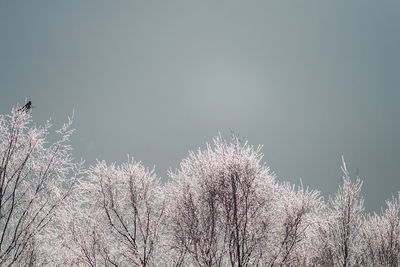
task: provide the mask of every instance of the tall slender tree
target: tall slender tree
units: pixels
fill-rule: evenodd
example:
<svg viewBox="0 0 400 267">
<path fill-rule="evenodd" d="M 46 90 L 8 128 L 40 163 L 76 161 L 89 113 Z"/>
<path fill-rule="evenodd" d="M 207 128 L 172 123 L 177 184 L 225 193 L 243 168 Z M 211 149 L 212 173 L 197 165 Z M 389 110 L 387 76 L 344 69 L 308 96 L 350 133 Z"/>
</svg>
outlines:
<svg viewBox="0 0 400 267">
<path fill-rule="evenodd" d="M 342 156 L 342 164 L 341 169 L 343 173 L 343 184 L 336 193 L 334 198 L 330 200 L 330 207 L 326 212 L 320 214 L 326 219 L 321 222 L 319 230 L 321 244 L 320 251 L 321 253 L 319 263 L 324 266 L 338 266 L 342 267 L 357 266 L 358 256 L 360 252 L 360 245 L 359 247 L 361 228 L 362 224 L 363 200 L 360 194 L 362 183 L 358 176 L 355 181 L 351 181 L 350 174 Z"/>
</svg>

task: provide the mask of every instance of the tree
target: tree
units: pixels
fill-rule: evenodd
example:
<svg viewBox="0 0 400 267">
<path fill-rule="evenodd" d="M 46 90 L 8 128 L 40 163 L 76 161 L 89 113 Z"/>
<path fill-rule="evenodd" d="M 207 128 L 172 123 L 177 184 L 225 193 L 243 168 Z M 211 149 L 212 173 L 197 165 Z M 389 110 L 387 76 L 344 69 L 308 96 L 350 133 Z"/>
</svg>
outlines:
<svg viewBox="0 0 400 267">
<path fill-rule="evenodd" d="M 386 201 L 387 207 L 380 215 L 375 214 L 371 216 L 368 216 L 363 225 L 362 230 L 362 245 L 363 250 L 360 256 L 360 262 L 366 266 L 400 266 L 400 192 L 398 198 L 394 198 L 390 201 Z"/>
<path fill-rule="evenodd" d="M 228 143 L 220 137 L 214 138 L 214 146 L 207 145 L 207 149 L 203 151 L 199 150 L 196 154 L 191 152 L 188 158 L 183 160 L 179 171 L 170 174 L 171 178 L 168 214 L 172 246 L 177 256 L 175 263 L 187 265 L 206 266 L 247 266 L 259 264 L 267 248 L 265 244 L 272 229 L 272 219 L 274 208 L 272 201 L 275 190 L 275 179 L 266 166 L 259 163 L 262 157 L 260 148 L 256 149 L 246 143 L 242 144 L 237 137 L 233 137 L 232 142 Z"/>
<path fill-rule="evenodd" d="M 325 213 L 321 212 L 321 218 L 319 228 L 319 232 L 320 246 L 317 251 L 320 253 L 317 261 L 319 265 L 326 266 L 355 266 L 359 265 L 360 246 L 358 246 L 360 239 L 360 231 L 362 224 L 363 200 L 360 196 L 362 183 L 358 176 L 356 181 L 352 182 L 349 171 L 347 169 L 343 156 L 342 159 L 343 185 L 339 189 L 335 195 L 335 198 L 330 199 L 330 207 Z"/>
<path fill-rule="evenodd" d="M 69 138 L 73 131 L 70 127 L 72 122 L 71 118 L 58 132 L 59 138 L 55 143 L 48 143 L 48 136 L 51 125 L 48 121 L 44 126 L 37 126 L 32 123 L 31 114 L 20 108 L 13 108 L 10 115 L 0 115 L 0 266 L 7 266 L 15 265 L 26 266 L 38 265 L 49 260 L 43 256 L 43 249 L 45 240 L 44 236 L 49 227 L 53 222 L 64 200 L 69 196 L 76 177 L 79 173 L 79 166 L 73 162 L 71 155 L 71 148 L 68 144 Z"/>
<path fill-rule="evenodd" d="M 75 203 L 71 203 L 68 213 L 67 222 L 64 222 L 64 229 L 68 230 L 67 242 L 63 245 L 73 254 L 69 264 L 88 266 L 158 266 L 161 246 L 161 240 L 160 236 L 164 217 L 164 192 L 154 172 L 146 169 L 139 163 L 130 161 L 119 166 L 114 164 L 108 165 L 103 161 L 90 168 L 87 179 L 80 182 Z"/>
<path fill-rule="evenodd" d="M 315 248 L 315 229 L 318 225 L 320 215 L 324 208 L 324 203 L 318 191 L 309 190 L 304 188 L 302 184 L 296 190 L 294 185 L 288 183 L 284 183 L 278 187 L 278 192 L 275 201 L 276 205 L 275 222 L 275 229 L 274 234 L 271 238 L 270 245 L 276 249 L 268 257 L 264 258 L 265 265 L 270 266 L 315 266 L 313 259 L 313 255 Z"/>
</svg>

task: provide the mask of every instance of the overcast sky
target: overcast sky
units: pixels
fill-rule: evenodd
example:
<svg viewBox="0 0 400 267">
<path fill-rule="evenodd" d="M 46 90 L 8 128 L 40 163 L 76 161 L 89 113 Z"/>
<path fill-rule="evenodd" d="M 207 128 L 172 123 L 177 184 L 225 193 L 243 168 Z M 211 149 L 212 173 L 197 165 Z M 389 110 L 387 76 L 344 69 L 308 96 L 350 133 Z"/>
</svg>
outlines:
<svg viewBox="0 0 400 267">
<path fill-rule="evenodd" d="M 368 211 L 377 210 L 400 189 L 400 1 L 335 0 L 295 1 L 98 1 L 39 1 L 0 1 L 0 113 L 7 113 L 17 103 L 22 104 L 28 97 L 36 107 L 32 112 L 35 121 L 41 123 L 51 117 L 55 127 L 66 121 L 67 116 L 75 112 L 74 126 L 77 130 L 72 141 L 76 158 L 83 158 L 91 165 L 97 158 L 120 163 L 125 161 L 127 153 L 151 168 L 155 165 L 158 176 L 165 177 L 170 166 L 174 170 L 190 150 L 202 147 L 220 132 L 228 138 L 232 130 L 254 145 L 262 144 L 265 161 L 281 180 L 296 182 L 301 178 L 305 185 L 322 191 L 324 195 L 334 194 L 340 181 L 340 158 L 343 154 L 353 175 L 358 171 L 364 182 L 363 193 Z"/>
</svg>

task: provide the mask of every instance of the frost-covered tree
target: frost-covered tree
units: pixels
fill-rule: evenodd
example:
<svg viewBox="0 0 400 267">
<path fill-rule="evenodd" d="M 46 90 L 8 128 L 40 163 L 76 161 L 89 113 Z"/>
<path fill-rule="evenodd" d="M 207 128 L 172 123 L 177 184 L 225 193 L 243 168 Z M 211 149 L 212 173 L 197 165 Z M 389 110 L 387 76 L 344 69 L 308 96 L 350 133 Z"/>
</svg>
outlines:
<svg viewBox="0 0 400 267">
<path fill-rule="evenodd" d="M 196 153 L 190 153 L 189 157 L 182 161 L 180 170 L 175 173 L 171 173 L 170 195 L 168 207 L 168 224 L 172 238 L 171 248 L 176 252 L 176 264 L 202 266 L 247 266 L 259 264 L 267 248 L 265 245 L 272 230 L 272 217 L 275 211 L 272 201 L 275 189 L 274 177 L 266 166 L 260 163 L 262 155 L 259 151 L 246 143 L 242 144 L 235 136 L 230 144 L 220 137 L 216 137 L 214 141 L 214 146 L 208 145 L 205 151 L 200 150 Z"/>
<path fill-rule="evenodd" d="M 320 214 L 321 218 L 318 230 L 319 231 L 320 247 L 315 251 L 318 251 L 317 260 L 318 264 L 324 266 L 356 266 L 360 265 L 359 260 L 360 248 L 359 244 L 360 240 L 360 231 L 362 224 L 363 200 L 360 195 L 362 183 L 358 176 L 354 182 L 352 182 L 344 160 L 342 157 L 342 164 L 341 169 L 343 173 L 343 184 L 336 193 L 334 198 L 330 200 L 330 208 Z"/>
<path fill-rule="evenodd" d="M 154 172 L 144 168 L 142 164 L 130 161 L 119 166 L 115 164 L 108 165 L 103 161 L 98 163 L 89 170 L 87 178 L 79 184 L 76 201 L 69 206 L 69 212 L 73 218 L 64 222 L 64 229 L 67 229 L 67 242 L 63 245 L 69 250 L 70 258 L 68 264 L 83 266 L 159 266 L 159 262 L 162 255 L 160 251 L 162 247 L 160 237 L 164 216 L 164 192 Z"/>
<path fill-rule="evenodd" d="M 284 183 L 278 187 L 278 191 L 275 199 L 276 207 L 276 213 L 274 214 L 275 228 L 274 234 L 270 239 L 270 246 L 275 248 L 269 256 L 264 259 L 264 263 L 260 266 L 314 266 L 313 256 L 315 245 L 315 237 L 316 233 L 315 228 L 318 226 L 320 214 L 324 207 L 324 204 L 318 191 L 305 189 L 301 184 L 296 191 L 294 184 Z"/>
<path fill-rule="evenodd" d="M 215 138 L 213 146 L 207 145 L 206 150 L 200 150 L 196 153 L 191 152 L 182 162 L 179 170 L 171 174 L 171 179 L 167 209 L 168 224 L 174 263 L 177 266 L 312 266 L 314 243 L 311 237 L 316 235 L 315 228 L 319 222 L 316 218 L 325 205 L 318 192 L 305 189 L 301 186 L 297 189 L 287 183 L 281 184 L 276 182 L 268 167 L 261 163 L 262 155 L 260 151 L 234 137 L 230 143 L 219 137 Z"/>
<path fill-rule="evenodd" d="M 46 235 L 60 208 L 68 196 L 75 180 L 75 175 L 79 172 L 71 156 L 71 148 L 68 144 L 69 138 L 73 131 L 70 127 L 72 121 L 70 120 L 58 131 L 59 139 L 53 143 L 49 141 L 48 135 L 51 124 L 47 122 L 44 126 L 36 126 L 32 121 L 30 110 L 19 107 L 12 109 L 11 114 L 5 115 L 0 115 L 0 266 L 30 266 L 46 264 L 50 261 L 49 255 L 45 249 L 47 242 L 50 238 Z"/>
<path fill-rule="evenodd" d="M 375 214 L 371 216 L 368 216 L 363 225 L 362 230 L 361 242 L 363 250 L 360 256 L 361 260 L 359 261 L 365 266 L 400 266 L 400 192 L 398 198 L 394 198 L 390 201 L 386 201 L 387 207 L 380 215 Z"/>
</svg>

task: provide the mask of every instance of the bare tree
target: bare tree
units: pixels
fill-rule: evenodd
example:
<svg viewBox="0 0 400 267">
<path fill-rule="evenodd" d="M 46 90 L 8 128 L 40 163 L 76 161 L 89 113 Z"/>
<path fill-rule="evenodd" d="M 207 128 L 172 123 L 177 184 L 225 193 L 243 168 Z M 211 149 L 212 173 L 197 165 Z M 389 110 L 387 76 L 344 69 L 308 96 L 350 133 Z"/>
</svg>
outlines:
<svg viewBox="0 0 400 267">
<path fill-rule="evenodd" d="M 390 267 L 400 266 L 400 192 L 398 198 L 394 198 L 390 201 L 386 201 L 387 207 L 380 215 L 375 214 L 371 216 L 368 216 L 363 225 L 362 232 L 361 242 L 363 250 L 360 254 L 360 263 L 366 266 L 392 266 Z"/>
<path fill-rule="evenodd" d="M 214 148 L 209 145 L 205 151 L 199 150 L 197 154 L 191 152 L 188 158 L 182 161 L 180 170 L 171 174 L 172 181 L 168 214 L 172 238 L 172 247 L 180 257 L 184 257 L 184 262 L 189 265 L 204 266 L 245 266 L 261 264 L 261 260 L 266 249 L 265 244 L 271 225 L 271 217 L 274 212 L 272 202 L 275 189 L 274 176 L 270 174 L 269 169 L 260 163 L 262 156 L 259 149 L 255 149 L 246 143 L 242 144 L 238 138 L 233 137 L 232 143 L 228 143 L 219 136 L 214 141 Z"/>
<path fill-rule="evenodd" d="M 358 176 L 355 182 L 352 182 L 344 160 L 342 157 L 343 184 L 339 189 L 334 199 L 330 199 L 330 209 L 319 215 L 325 218 L 321 223 L 319 228 L 320 246 L 319 264 L 325 266 L 358 266 L 358 256 L 360 252 L 360 246 L 356 245 L 360 242 L 360 231 L 362 224 L 363 200 L 360 196 L 362 183 Z"/>
<path fill-rule="evenodd" d="M 264 259 L 265 265 L 272 266 L 314 266 L 313 257 L 315 246 L 315 230 L 318 225 L 320 216 L 325 206 L 323 200 L 320 196 L 319 192 L 306 189 L 301 184 L 296 191 L 294 184 L 284 183 L 278 187 L 278 196 L 276 199 L 275 228 L 274 235 L 272 235 L 269 243 L 275 248 L 269 256 Z"/>
<path fill-rule="evenodd" d="M 164 215 L 164 193 L 154 172 L 145 169 L 140 163 L 130 161 L 119 166 L 113 164 L 109 166 L 104 162 L 99 162 L 89 170 L 88 179 L 80 182 L 77 202 L 71 204 L 68 213 L 74 216 L 74 220 L 70 220 L 63 225 L 69 230 L 67 241 L 64 246 L 71 252 L 72 256 L 71 264 L 86 266 L 157 266 L 160 255 L 160 236 Z"/>
<path fill-rule="evenodd" d="M 60 139 L 53 143 L 48 143 L 47 139 L 50 123 L 48 122 L 43 126 L 35 126 L 31 120 L 31 114 L 18 108 L 13 108 L 10 115 L 0 115 L 0 266 L 7 266 L 15 265 L 28 266 L 38 265 L 44 260 L 42 248 L 43 238 L 46 228 L 53 220 L 63 202 L 70 193 L 71 188 L 75 180 L 74 176 L 77 172 L 77 166 L 73 161 L 71 155 L 71 148 L 68 144 L 69 138 L 73 131 L 69 129 L 72 122 L 70 119 L 58 132 Z"/>
</svg>

